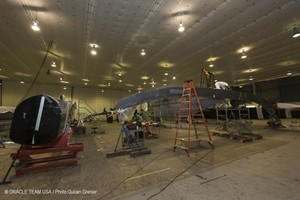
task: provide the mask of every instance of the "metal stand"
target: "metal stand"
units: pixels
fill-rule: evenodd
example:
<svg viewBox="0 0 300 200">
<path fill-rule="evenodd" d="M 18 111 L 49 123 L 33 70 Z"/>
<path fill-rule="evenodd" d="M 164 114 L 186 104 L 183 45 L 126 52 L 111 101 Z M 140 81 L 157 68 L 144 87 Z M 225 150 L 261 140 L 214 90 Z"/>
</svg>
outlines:
<svg viewBox="0 0 300 200">
<path fill-rule="evenodd" d="M 14 159 L 7 173 L 2 182 L 2 184 L 6 183 L 6 179 L 8 175 L 16 160 L 19 160 L 18 167 L 15 167 L 16 175 L 17 176 L 25 174 L 30 173 L 52 169 L 60 167 L 65 166 L 77 165 L 78 163 L 76 159 L 78 152 L 83 151 L 83 147 L 84 147 L 83 143 L 77 143 L 71 144 L 69 143 L 71 139 L 72 134 L 72 130 L 70 127 L 69 130 L 52 143 L 51 144 L 43 145 L 39 146 L 23 145 L 18 149 L 17 153 L 12 153 L 11 156 Z M 58 156 L 48 156 L 52 153 L 62 153 Z M 40 155 L 39 158 L 35 158 L 31 157 L 33 155 Z M 47 154 L 43 157 L 41 156 Z"/>
</svg>

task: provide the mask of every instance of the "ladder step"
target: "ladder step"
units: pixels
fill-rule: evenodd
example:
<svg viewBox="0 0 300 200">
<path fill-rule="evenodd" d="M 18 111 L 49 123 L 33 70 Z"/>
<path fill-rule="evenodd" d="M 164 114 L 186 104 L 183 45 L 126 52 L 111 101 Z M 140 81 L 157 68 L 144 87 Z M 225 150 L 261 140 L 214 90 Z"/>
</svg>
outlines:
<svg viewBox="0 0 300 200">
<path fill-rule="evenodd" d="M 188 96 L 192 95 L 190 96 L 195 96 L 195 94 L 193 93 L 191 94 L 186 94 L 182 95 L 185 97 Z"/>
<path fill-rule="evenodd" d="M 188 148 L 183 146 L 178 145 L 174 145 L 174 147 L 183 149 L 188 150 Z"/>
</svg>

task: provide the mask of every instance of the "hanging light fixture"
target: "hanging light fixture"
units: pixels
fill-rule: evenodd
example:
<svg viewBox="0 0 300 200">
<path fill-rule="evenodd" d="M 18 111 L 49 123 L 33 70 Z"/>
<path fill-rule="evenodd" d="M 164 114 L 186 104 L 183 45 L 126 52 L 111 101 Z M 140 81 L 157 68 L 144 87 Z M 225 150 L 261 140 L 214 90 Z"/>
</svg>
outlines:
<svg viewBox="0 0 300 200">
<path fill-rule="evenodd" d="M 141 50 L 141 55 L 144 56 L 146 55 L 146 53 L 144 49 Z"/>
<path fill-rule="evenodd" d="M 250 75 L 249 80 L 252 81 L 253 79 L 252 75 L 251 77 Z"/>
<path fill-rule="evenodd" d="M 143 84 L 146 85 L 146 81 L 144 81 Z"/>
<path fill-rule="evenodd" d="M 55 68 L 56 67 L 56 63 L 53 61 L 51 65 L 51 66 Z"/>
<path fill-rule="evenodd" d="M 176 78 L 176 76 L 174 74 L 172 78 L 174 81 Z"/>
<path fill-rule="evenodd" d="M 165 76 L 169 76 L 168 75 L 167 69 L 164 73 Z"/>
<path fill-rule="evenodd" d="M 107 85 L 110 86 L 111 86 L 110 82 L 109 81 Z"/>
<path fill-rule="evenodd" d="M 39 23 L 37 19 L 35 19 L 34 18 L 33 23 L 31 27 L 34 31 L 40 31 L 40 29 L 38 25 Z"/>
<path fill-rule="evenodd" d="M 92 55 L 97 55 L 97 53 L 96 48 L 100 47 L 96 44 L 92 43 L 90 45 L 92 48 L 90 52 Z"/>
<path fill-rule="evenodd" d="M 241 58 L 243 59 L 247 58 L 247 56 L 244 49 L 242 50 L 242 54 Z"/>
<path fill-rule="evenodd" d="M 213 67 L 214 66 L 212 61 L 211 60 L 209 67 Z"/>
<path fill-rule="evenodd" d="M 300 36 L 300 34 L 296 26 L 297 25 L 294 25 L 293 32 L 293 38 L 296 38 Z"/>
<path fill-rule="evenodd" d="M 293 75 L 291 74 L 293 73 L 289 70 L 288 69 L 287 76 Z"/>
<path fill-rule="evenodd" d="M 179 28 L 178 29 L 179 32 L 183 32 L 185 29 L 181 20 L 180 18 Z"/>
</svg>

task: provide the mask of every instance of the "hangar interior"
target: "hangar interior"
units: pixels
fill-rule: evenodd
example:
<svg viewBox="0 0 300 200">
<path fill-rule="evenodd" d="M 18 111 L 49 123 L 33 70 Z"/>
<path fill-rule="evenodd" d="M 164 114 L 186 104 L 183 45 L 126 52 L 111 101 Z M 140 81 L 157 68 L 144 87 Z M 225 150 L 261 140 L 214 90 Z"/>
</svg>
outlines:
<svg viewBox="0 0 300 200">
<path fill-rule="evenodd" d="M 300 173 L 299 139 L 300 135 L 300 50 L 300 26 L 299 1 L 269 0 L 244 0 L 240 1 L 226 0 L 178 1 L 154 0 L 139 1 L 117 0 L 47 0 L 0 0 L 0 143 L 0 179 L 0 199 L 56 199 L 62 197 L 74 199 L 223 199 L 299 199 Z"/>
</svg>

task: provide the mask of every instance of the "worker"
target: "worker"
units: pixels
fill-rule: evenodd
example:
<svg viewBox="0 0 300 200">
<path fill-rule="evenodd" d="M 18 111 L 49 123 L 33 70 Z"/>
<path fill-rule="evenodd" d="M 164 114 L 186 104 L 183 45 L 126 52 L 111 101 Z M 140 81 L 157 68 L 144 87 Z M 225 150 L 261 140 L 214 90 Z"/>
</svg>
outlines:
<svg viewBox="0 0 300 200">
<path fill-rule="evenodd" d="M 228 84 L 229 83 L 227 83 L 223 81 L 217 81 L 215 84 L 216 89 L 228 90 L 230 88 Z"/>
</svg>

